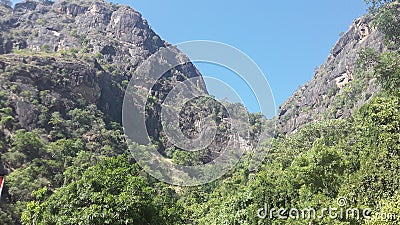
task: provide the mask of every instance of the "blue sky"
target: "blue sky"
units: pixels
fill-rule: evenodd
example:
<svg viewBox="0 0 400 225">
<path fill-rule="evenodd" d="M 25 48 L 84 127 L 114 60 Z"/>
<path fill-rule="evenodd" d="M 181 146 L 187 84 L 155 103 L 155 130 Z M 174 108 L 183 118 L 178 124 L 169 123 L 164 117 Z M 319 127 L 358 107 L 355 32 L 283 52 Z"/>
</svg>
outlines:
<svg viewBox="0 0 400 225">
<path fill-rule="evenodd" d="M 277 107 L 281 104 L 299 87 L 312 78 L 315 69 L 326 60 L 330 50 L 339 38 L 339 34 L 346 31 L 353 20 L 365 14 L 367 8 L 362 0 L 338 0 L 270 1 L 266 0 L 250 1 L 217 1 L 205 0 L 199 1 L 177 0 L 118 0 L 117 3 L 128 4 L 140 12 L 150 25 L 162 38 L 171 43 L 178 43 L 191 40 L 212 40 L 226 43 L 238 48 L 251 57 L 259 66 L 266 76 L 274 94 Z M 222 70 L 209 65 L 197 65 L 205 75 L 231 81 L 233 87 L 245 101 L 246 105 L 250 111 L 258 111 L 257 103 L 252 98 L 250 92 L 241 87 L 238 79 L 226 76 L 230 72 L 223 73 Z M 211 94 L 219 90 L 210 90 Z M 213 73 L 214 69 L 220 72 Z"/>
<path fill-rule="evenodd" d="M 193 40 L 212 40 L 222 42 L 233 46 L 241 50 L 252 58 L 265 74 L 272 89 L 277 106 L 281 105 L 297 88 L 312 78 L 315 69 L 326 60 L 330 50 L 339 38 L 339 34 L 346 31 L 353 20 L 366 12 L 366 7 L 363 0 L 304 0 L 270 1 L 266 0 L 240 1 L 236 0 L 228 1 L 203 0 L 199 1 L 177 0 L 112 0 L 112 2 L 129 5 L 140 12 L 154 30 L 165 40 L 173 44 Z M 197 64 L 198 68 L 205 75 L 218 78 L 229 83 L 239 94 L 243 99 L 248 109 L 253 112 L 258 111 L 257 103 L 250 92 L 231 72 L 211 65 Z M 222 98 L 224 93 L 211 87 L 210 93 Z"/>
</svg>

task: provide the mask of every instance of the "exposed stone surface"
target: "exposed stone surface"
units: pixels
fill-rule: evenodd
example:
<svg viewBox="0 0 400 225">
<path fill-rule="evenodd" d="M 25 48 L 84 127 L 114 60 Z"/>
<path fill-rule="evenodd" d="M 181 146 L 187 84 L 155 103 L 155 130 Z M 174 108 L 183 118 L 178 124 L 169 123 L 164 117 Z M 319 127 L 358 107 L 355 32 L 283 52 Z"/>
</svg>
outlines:
<svg viewBox="0 0 400 225">
<path fill-rule="evenodd" d="M 96 104 L 100 109 L 114 121 L 121 122 L 121 112 L 124 89 L 128 81 L 135 78 L 134 73 L 138 65 L 161 48 L 169 45 L 156 34 L 142 17 L 140 13 L 127 6 L 117 5 L 100 0 L 76 1 L 69 1 L 61 0 L 54 3 L 47 2 L 27 1 L 15 4 L 14 9 L 0 5 L 0 17 L 0 54 L 7 54 L 0 63 L 0 67 L 10 65 L 19 60 L 24 64 L 21 73 L 13 73 L 14 79 L 21 79 L 21 82 L 13 81 L 20 85 L 31 85 L 30 89 L 53 90 L 61 96 L 69 92 L 78 94 L 88 103 Z M 200 74 L 194 66 L 189 63 L 174 71 L 173 77 L 200 77 L 198 88 L 206 89 Z M 46 67 L 51 67 L 54 71 L 55 76 L 60 76 L 60 80 L 49 79 L 42 77 L 40 70 Z M 22 101 L 17 100 L 21 119 L 23 114 L 35 111 Z M 28 128 L 36 122 L 24 118 L 22 124 Z M 178 79 L 170 79 L 171 85 L 175 82 L 179 82 Z M 33 68 L 31 63 L 38 66 Z M 163 89 L 154 91 L 167 91 Z"/>
<path fill-rule="evenodd" d="M 134 126 L 134 131 L 138 130 L 147 138 L 147 132 L 156 142 L 164 136 L 161 120 L 161 104 L 172 89 L 190 78 L 195 87 L 207 94 L 205 84 L 199 72 L 178 49 L 172 47 L 169 57 L 156 59 L 155 65 L 179 65 L 167 72 L 157 79 L 148 76 L 154 68 L 147 67 L 148 59 L 157 52 L 171 46 L 154 33 L 139 13 L 130 7 L 112 4 L 101 0 L 73 1 L 60 0 L 53 3 L 40 3 L 36 1 L 28 1 L 17 3 L 13 9 L 0 6 L 0 13 L 4 12 L 0 20 L 0 91 L 7 95 L 15 122 L 18 127 L 29 131 L 40 129 L 50 132 L 45 138 L 52 140 L 51 132 L 54 126 L 52 120 L 58 116 L 65 120 L 71 119 L 70 110 L 94 107 L 102 111 L 109 125 L 113 122 L 121 123 L 122 108 L 125 91 L 129 82 L 133 91 L 132 102 L 132 112 L 132 121 L 144 122 L 138 115 L 146 110 L 146 133 Z M 220 134 L 210 146 L 201 160 L 208 161 L 219 153 L 229 140 L 229 135 Z M 181 123 L 188 123 L 181 127 L 187 129 L 189 134 L 197 134 L 193 130 L 202 117 L 191 116 L 187 118 L 189 112 L 183 108 L 182 114 L 184 118 Z M 214 113 L 216 106 L 203 105 L 200 114 Z M 89 133 L 80 137 L 87 142 L 95 140 L 98 134 Z M 222 129 L 228 130 L 230 121 L 223 121 L 216 124 Z M 173 145 L 170 143 L 162 143 L 159 147 L 160 153 Z M 150 99 L 154 100 L 154 105 L 144 104 Z M 246 142 L 243 137 L 239 137 L 242 143 Z M 3 132 L 8 132 L 4 125 Z"/>
<path fill-rule="evenodd" d="M 307 83 L 293 94 L 279 109 L 278 116 L 278 132 L 288 134 L 295 132 L 302 126 L 311 122 L 324 119 L 341 118 L 345 118 L 351 115 L 352 111 L 363 104 L 380 89 L 373 80 L 364 81 L 362 94 L 350 97 L 346 100 L 352 104 L 340 105 L 334 103 L 339 101 L 341 96 L 345 95 L 346 87 L 350 85 L 355 80 L 354 73 L 354 67 L 360 50 L 371 48 L 381 52 L 384 47 L 382 43 L 382 35 L 371 26 L 371 18 L 367 16 L 354 21 L 347 32 L 343 35 L 332 49 L 330 54 L 326 62 L 316 70 L 314 77 Z"/>
<path fill-rule="evenodd" d="M 107 76 L 107 74 L 101 74 L 97 73 L 93 63 L 85 63 L 75 60 L 71 60 L 59 59 L 51 57 L 47 58 L 35 56 L 25 56 L 10 54 L 0 56 L 0 64 L 4 64 L 4 73 L 1 74 L 1 90 L 8 92 L 9 98 L 12 99 L 15 110 L 18 117 L 17 119 L 22 127 L 29 130 L 39 127 L 38 118 L 40 111 L 33 101 L 36 100 L 53 102 L 55 103 L 45 105 L 52 105 L 51 111 L 58 111 L 64 114 L 77 104 L 77 102 L 80 98 L 88 104 L 95 104 L 100 103 L 102 86 L 108 84 L 99 82 L 103 76 Z M 39 95 L 45 93 L 45 97 Z"/>
<path fill-rule="evenodd" d="M 82 98 L 86 103 L 95 104 L 113 121 L 121 122 L 121 109 L 124 90 L 128 81 L 133 80 L 140 88 L 146 81 L 134 73 L 138 66 L 158 50 L 170 46 L 156 34 L 138 12 L 126 6 L 112 4 L 101 0 L 73 1 L 60 0 L 53 3 L 39 3 L 35 1 L 27 1 L 15 4 L 14 9 L 0 5 L 0 54 L 4 55 L 0 61 L 0 71 L 6 72 L 11 64 L 20 65 L 22 69 L 12 74 L 10 82 L 36 95 L 39 91 L 47 90 L 51 91 L 50 98 L 56 99 L 57 110 L 64 111 L 74 107 L 77 99 Z M 372 48 L 382 52 L 383 46 L 380 34 L 370 26 L 371 19 L 367 16 L 354 21 L 350 28 L 340 39 L 332 49 L 326 63 L 317 70 L 312 80 L 297 91 L 279 108 L 278 129 L 280 133 L 292 133 L 302 126 L 313 121 L 329 118 L 344 118 L 349 116 L 354 109 L 361 105 L 380 89 L 373 80 L 366 82 L 362 95 L 358 95 L 350 105 L 337 106 L 336 102 L 340 101 L 340 97 L 355 80 L 354 67 L 358 51 L 365 48 Z M 175 84 L 186 78 L 199 77 L 198 88 L 205 90 L 205 85 L 199 72 L 190 62 L 172 71 L 161 80 L 165 85 L 152 87 L 152 95 L 162 99 Z M 36 119 L 22 116 L 27 113 L 35 117 L 37 109 L 26 100 L 16 95 L 13 101 L 22 126 L 29 130 L 35 128 Z M 156 120 L 160 116 L 156 108 L 149 117 L 156 119 L 148 124 L 155 137 L 160 129 L 160 122 Z M 52 69 L 57 80 L 41 77 L 46 66 Z M 37 52 L 40 56 L 35 55 L 31 52 Z M 64 93 L 70 93 L 69 97 Z"/>
</svg>

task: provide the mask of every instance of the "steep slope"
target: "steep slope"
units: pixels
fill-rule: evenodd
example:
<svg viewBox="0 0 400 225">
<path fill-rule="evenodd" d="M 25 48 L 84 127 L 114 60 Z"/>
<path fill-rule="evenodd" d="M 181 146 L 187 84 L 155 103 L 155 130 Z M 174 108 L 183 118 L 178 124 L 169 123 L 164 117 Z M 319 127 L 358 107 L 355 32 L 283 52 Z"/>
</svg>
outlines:
<svg viewBox="0 0 400 225">
<path fill-rule="evenodd" d="M 326 62 L 317 69 L 312 79 L 298 90 L 279 108 L 278 117 L 278 132 L 288 134 L 295 132 L 301 127 L 313 121 L 320 121 L 324 119 L 341 118 L 347 118 L 357 108 L 361 106 L 378 92 L 380 89 L 372 77 L 358 76 L 356 64 L 360 52 L 366 49 L 373 49 L 381 53 L 384 48 L 382 40 L 382 36 L 371 24 L 371 16 L 365 16 L 354 21 L 347 32 L 343 34 L 337 43 L 332 49 Z"/>
<path fill-rule="evenodd" d="M 34 198 L 30 193 L 45 187 L 51 192 L 81 175 L 87 168 L 106 158 L 123 154 L 128 152 L 121 126 L 122 103 L 126 87 L 132 79 L 136 81 L 139 75 L 135 73 L 137 67 L 158 50 L 169 45 L 156 34 L 138 12 L 127 6 L 115 5 L 101 0 L 87 1 L 66 1 L 61 0 L 53 3 L 48 1 L 27 1 L 16 4 L 14 8 L 0 4 L 0 175 L 6 175 L 6 183 L 1 196 L 0 224 L 20 224 L 21 209 Z M 153 97 L 160 98 L 168 93 L 176 84 L 194 76 L 198 79 L 197 88 L 206 91 L 201 75 L 191 63 L 186 63 L 167 72 L 160 81 L 165 85 L 159 86 L 155 85 L 151 91 Z M 159 108 L 154 108 L 148 115 L 147 122 L 154 136 L 159 135 L 161 123 L 158 119 Z M 146 76 L 142 75 L 140 80 L 146 82 Z M 148 96 L 137 95 L 142 99 Z"/>
<path fill-rule="evenodd" d="M 92 71 L 93 85 L 98 89 L 89 91 L 93 94 L 88 101 L 95 104 L 112 120 L 121 121 L 121 109 L 123 88 L 117 87 L 130 80 L 137 66 L 160 48 L 168 45 L 155 34 L 139 13 L 129 7 L 116 5 L 102 1 L 58 1 L 54 3 L 49 2 L 39 3 L 35 1 L 26 1 L 15 5 L 14 9 L 8 8 L 6 15 L 1 18 L 0 24 L 2 32 L 0 34 L 0 54 L 17 54 L 22 58 L 27 55 L 38 53 L 57 59 L 66 55 L 76 59 L 73 63 L 77 65 L 77 72 L 80 66 L 84 68 L 88 66 L 86 62 L 91 61 L 89 67 Z M 173 76 L 186 76 L 191 77 L 200 76 L 199 72 L 190 64 L 182 66 L 181 71 L 177 70 Z M 204 83 L 200 82 L 201 88 L 205 89 Z M 2 62 L 3 68 L 7 67 L 6 62 Z M 77 77 L 85 78 L 85 74 L 81 74 Z M 61 69 L 64 65 L 60 64 L 57 68 Z M 73 71 L 63 71 L 69 74 Z"/>
<path fill-rule="evenodd" d="M 0 7 L 1 22 L 0 69 L 0 175 L 5 175 L 6 182 L 0 201 L 0 224 L 265 224 L 388 224 L 356 219 L 334 219 L 329 217 L 314 219 L 287 218 L 282 220 L 265 215 L 265 221 L 260 218 L 260 210 L 294 207 L 308 209 L 313 206 L 325 209 L 341 205 L 339 200 L 345 200 L 345 207 L 371 208 L 370 212 L 400 213 L 399 178 L 400 146 L 400 57 L 398 52 L 387 52 L 377 57 L 376 64 L 361 73 L 356 66 L 357 52 L 369 47 L 382 52 L 381 35 L 370 28 L 368 16 L 356 21 L 333 49 L 327 63 L 318 70 L 313 80 L 296 93 L 280 110 L 280 128 L 283 133 L 296 133 L 288 137 L 278 136 L 269 146 L 264 163 L 256 174 L 249 171 L 247 157 L 222 178 L 204 186 L 190 188 L 169 186 L 159 182 L 139 168 L 128 152 L 120 122 L 120 111 L 122 99 L 128 81 L 137 81 L 136 67 L 158 49 L 168 45 L 156 36 L 137 12 L 127 7 L 114 5 L 97 0 L 89 2 L 26 2 L 17 4 L 15 8 Z M 148 97 L 147 121 L 156 144 L 162 145 L 157 138 L 161 139 L 159 115 L 160 103 L 177 82 L 193 77 L 202 78 L 197 70 L 189 63 L 174 69 L 158 80 L 149 93 L 137 96 Z M 229 121 L 226 110 L 212 98 L 200 98 L 186 104 L 180 115 L 179 125 L 186 137 L 198 136 L 202 127 L 197 125 L 202 118 L 211 115 L 221 122 L 221 133 L 229 135 Z M 194 157 L 172 147 L 163 153 L 179 164 L 194 164 L 209 161 L 219 150 Z M 260 115 L 249 115 L 254 136 L 261 128 Z M 224 145 L 225 137 L 218 135 L 214 141 Z M 350 116 L 353 110 L 370 99 L 370 101 Z M 380 88 L 373 77 L 381 84 L 383 90 L 376 94 Z M 132 145 L 148 151 L 147 146 Z M 197 88 L 206 88 L 200 81 Z M 199 114 L 191 114 L 194 108 Z M 319 120 L 323 121 L 304 125 Z"/>
</svg>

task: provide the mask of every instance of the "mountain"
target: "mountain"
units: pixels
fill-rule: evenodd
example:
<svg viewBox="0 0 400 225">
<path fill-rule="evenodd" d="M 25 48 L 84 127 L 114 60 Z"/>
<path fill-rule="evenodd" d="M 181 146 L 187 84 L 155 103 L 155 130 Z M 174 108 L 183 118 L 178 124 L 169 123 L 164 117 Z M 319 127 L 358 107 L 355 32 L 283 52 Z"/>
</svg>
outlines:
<svg viewBox="0 0 400 225">
<path fill-rule="evenodd" d="M 277 126 L 280 133 L 289 134 L 296 132 L 302 127 L 312 122 L 320 121 L 328 119 L 348 118 L 353 112 L 356 109 L 363 105 L 377 93 L 381 89 L 372 76 L 360 75 L 360 71 L 357 71 L 356 62 L 361 52 L 368 49 L 372 49 L 381 52 L 385 49 L 382 38 L 382 34 L 373 27 L 371 14 L 355 20 L 351 25 L 348 31 L 344 33 L 332 49 L 325 63 L 316 69 L 315 73 L 312 79 L 300 88 L 287 100 L 279 107 Z"/>
<path fill-rule="evenodd" d="M 136 82 L 153 82 L 150 78 L 134 72 L 138 66 L 160 49 L 168 47 L 175 51 L 175 61 L 180 62 L 179 52 L 159 37 L 137 11 L 127 6 L 113 4 L 101 0 L 87 1 L 28 1 L 17 3 L 13 8 L 0 3 L 0 113 L 1 117 L 0 134 L 0 175 L 7 175 L 6 185 L 1 197 L 0 224 L 19 222 L 21 214 L 15 206 L 18 202 L 25 203 L 32 199 L 31 192 L 45 186 L 53 191 L 73 178 L 65 175 L 66 170 L 75 166 L 86 168 L 94 165 L 104 157 L 117 156 L 128 152 L 121 124 L 122 107 L 125 90 L 132 79 Z M 165 85 L 155 85 L 151 90 L 151 96 L 161 100 L 177 83 L 190 78 L 197 78 L 197 88 L 207 94 L 204 82 L 198 70 L 190 63 L 186 63 L 167 72 L 158 82 Z M 151 135 L 157 141 L 161 134 L 160 110 L 157 104 L 148 106 L 146 124 Z M 134 96 L 146 102 L 147 94 L 143 96 L 136 92 Z M 142 106 L 134 104 L 135 110 L 144 110 Z M 35 170 L 46 166 L 45 172 Z M 79 162 L 78 157 L 86 158 Z M 49 167 L 54 172 L 48 173 Z M 144 84 L 138 83 L 139 87 Z"/>
<path fill-rule="evenodd" d="M 261 115 L 239 111 L 243 106 L 228 103 L 223 104 L 208 96 L 196 98 L 186 103 L 179 113 L 179 121 L 173 124 L 162 123 L 162 106 L 169 109 L 164 103 L 172 89 L 189 80 L 195 91 L 208 94 L 201 73 L 189 62 L 176 66 L 157 78 L 147 75 L 153 71 L 152 63 L 171 67 L 170 63 L 187 61 L 187 57 L 157 35 L 137 11 L 127 6 L 113 4 L 101 0 L 35 1 L 28 0 L 11 7 L 0 2 L 0 176 L 4 176 L 5 183 L 0 202 L 0 224 L 14 225 L 25 224 L 277 224 L 387 224 L 388 220 L 380 221 L 379 214 L 400 213 L 400 197 L 398 190 L 400 183 L 400 105 L 399 4 L 392 1 L 378 1 L 377 11 L 356 20 L 333 48 L 325 64 L 316 70 L 314 77 L 281 106 L 277 119 L 268 121 Z M 155 148 L 166 160 L 190 169 L 179 174 L 180 181 L 190 177 L 191 167 L 208 163 L 224 152 L 232 152 L 229 144 L 234 128 L 248 125 L 229 118 L 229 112 L 238 110 L 238 117 L 250 119 L 249 137 L 234 136 L 246 149 L 245 154 L 233 169 L 220 178 L 210 183 L 194 187 L 180 187 L 166 184 L 149 175 L 131 153 L 136 150 L 146 154 Z M 370 218 L 303 218 L 272 214 L 267 217 L 267 209 L 308 208 L 327 209 L 337 206 L 370 210 Z M 195 152 L 184 151 L 169 141 L 163 128 L 168 125 L 180 129 L 185 137 L 191 139 L 197 138 L 207 124 L 204 118 L 211 118 L 216 125 L 215 135 L 208 148 Z M 262 130 L 270 131 L 266 124 L 277 122 L 280 135 L 264 140 L 258 148 L 253 149 Z M 122 113 L 126 93 L 133 113 L 127 116 L 135 122 L 133 127 L 124 130 Z M 150 145 L 126 141 L 126 130 L 150 137 Z M 249 169 L 257 153 L 263 154 L 265 160 L 255 172 Z M 212 169 L 193 175 L 197 178 L 220 172 Z M 154 58 L 155 53 L 169 49 L 169 57 Z M 156 172 L 177 174 L 175 170 L 166 171 L 161 169 Z M 135 125 L 144 125 L 148 132 L 144 132 Z M 150 164 L 163 167 L 155 159 Z M 395 218 L 388 224 L 398 224 L 399 220 Z"/>
<path fill-rule="evenodd" d="M 57 89 L 54 84 L 51 88 L 57 90 L 61 93 L 71 93 L 81 95 L 85 101 L 95 105 L 114 121 L 121 121 L 121 109 L 124 87 L 130 79 L 137 66 L 160 48 L 169 45 L 153 32 L 147 23 L 138 12 L 126 6 L 119 6 L 101 1 L 85 1 L 81 2 L 67 1 L 58 1 L 54 3 L 46 1 L 40 3 L 33 0 L 15 4 L 14 9 L 3 7 L 4 13 L 1 20 L 0 53 L 10 55 L 10 58 L 21 59 L 25 57 L 34 64 L 46 59 L 42 64 L 48 64 L 58 71 L 64 69 L 63 73 L 73 75 L 62 85 L 70 90 Z M 199 72 L 191 65 L 185 65 L 173 76 L 181 76 L 183 70 L 188 77 L 200 76 Z M 41 82 L 39 89 L 49 89 L 46 84 L 50 85 L 51 81 L 39 81 L 38 78 L 30 77 L 34 86 Z M 3 71 L 7 70 L 7 66 L 14 63 L 3 61 Z M 205 90 L 205 86 L 201 79 L 200 86 Z M 28 67 L 30 63 L 25 63 Z M 83 72 L 81 68 L 86 68 Z"/>
</svg>

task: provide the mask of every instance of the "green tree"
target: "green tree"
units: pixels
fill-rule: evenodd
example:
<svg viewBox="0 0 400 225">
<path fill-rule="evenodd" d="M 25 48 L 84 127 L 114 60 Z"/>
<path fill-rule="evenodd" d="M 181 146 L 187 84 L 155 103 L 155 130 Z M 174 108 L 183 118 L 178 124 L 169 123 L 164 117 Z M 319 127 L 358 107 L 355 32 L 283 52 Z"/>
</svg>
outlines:
<svg viewBox="0 0 400 225">
<path fill-rule="evenodd" d="M 389 3 L 397 1 L 398 0 L 364 0 L 367 5 L 369 6 L 369 10 L 372 12 L 375 12 L 380 8 L 386 4 Z"/>
<path fill-rule="evenodd" d="M 27 132 L 23 130 L 18 130 L 13 138 L 12 146 L 9 151 L 4 154 L 3 160 L 7 162 L 11 168 L 18 168 L 22 166 L 32 160 L 40 157 L 45 154 L 45 146 L 43 142 L 39 139 L 35 133 L 31 132 Z"/>
<path fill-rule="evenodd" d="M 399 12 L 400 8 L 400 0 L 365 0 L 365 1 L 369 7 L 369 10 L 375 17 L 373 21 L 373 25 L 381 32 L 384 34 L 384 39 L 388 47 L 398 49 L 400 46 L 400 16 Z"/>
<path fill-rule="evenodd" d="M 378 63 L 375 67 L 375 73 L 377 77 L 378 80 L 384 89 L 390 94 L 394 94 L 400 96 L 400 54 L 395 52 L 387 52 L 382 54 L 379 58 Z"/>
<path fill-rule="evenodd" d="M 48 198 L 44 200 L 38 199 L 29 203 L 22 217 L 22 224 L 135 224 L 174 224 L 179 223 L 179 207 L 174 207 L 173 197 L 167 197 L 174 195 L 172 190 L 161 189 L 157 190 L 151 187 L 145 177 L 140 176 L 138 166 L 130 164 L 122 155 L 121 157 L 108 159 L 91 168 L 84 172 L 81 178 L 58 190 Z M 154 198 L 155 194 L 159 197 Z"/>
<path fill-rule="evenodd" d="M 400 224 L 400 217 L 399 219 L 400 211 L 400 195 L 398 194 L 388 199 L 381 201 L 380 206 L 380 210 L 377 212 L 373 213 L 372 217 L 371 219 L 366 221 L 366 225 L 396 225 Z"/>
</svg>

